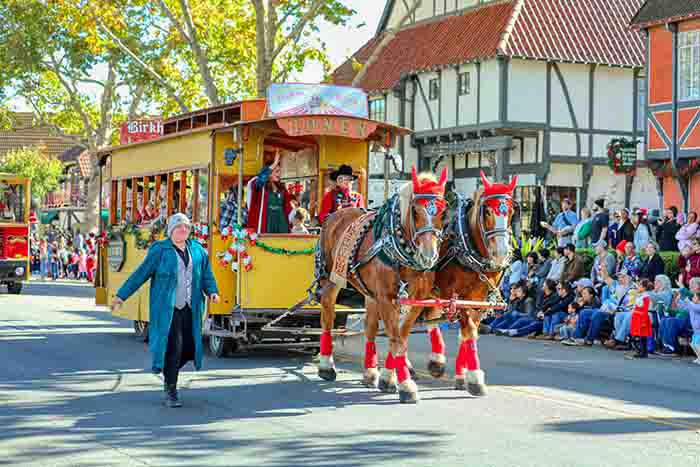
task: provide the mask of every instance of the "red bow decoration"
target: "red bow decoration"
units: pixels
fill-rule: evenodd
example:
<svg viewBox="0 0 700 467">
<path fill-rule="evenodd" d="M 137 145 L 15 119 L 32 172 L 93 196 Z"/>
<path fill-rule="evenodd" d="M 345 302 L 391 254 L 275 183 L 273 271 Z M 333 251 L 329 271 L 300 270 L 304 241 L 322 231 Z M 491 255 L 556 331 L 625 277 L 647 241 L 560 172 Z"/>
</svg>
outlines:
<svg viewBox="0 0 700 467">
<path fill-rule="evenodd" d="M 480 174 L 484 189 L 482 194 L 485 196 L 498 195 L 506 195 L 512 197 L 518 178 L 516 174 L 511 181 L 510 184 L 491 183 L 482 170 Z M 512 199 L 503 200 L 495 199 L 486 200 L 486 205 L 492 209 L 495 215 L 499 216 L 508 214 L 511 210 L 513 205 Z M 501 205 L 504 201 L 506 204 L 507 210 L 501 210 Z"/>
<path fill-rule="evenodd" d="M 426 177 L 418 177 L 418 175 L 414 165 L 412 168 L 413 194 L 429 194 L 436 195 L 441 197 L 444 196 L 445 187 L 447 179 L 447 169 L 443 168 L 438 183 Z M 439 215 L 446 208 L 447 204 L 445 200 L 440 198 L 435 200 L 423 199 L 417 201 L 425 207 L 431 202 L 434 201 Z"/>
</svg>

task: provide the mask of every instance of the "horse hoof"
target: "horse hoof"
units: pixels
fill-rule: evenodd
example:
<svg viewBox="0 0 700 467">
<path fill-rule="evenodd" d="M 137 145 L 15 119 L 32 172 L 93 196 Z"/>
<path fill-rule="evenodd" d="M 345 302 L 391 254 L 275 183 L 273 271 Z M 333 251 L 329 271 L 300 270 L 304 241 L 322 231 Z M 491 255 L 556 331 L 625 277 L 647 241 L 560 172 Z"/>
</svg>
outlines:
<svg viewBox="0 0 700 467">
<path fill-rule="evenodd" d="M 337 376 L 336 371 L 334 368 L 322 369 L 324 368 L 319 368 L 318 372 L 318 376 L 322 379 L 326 381 L 335 381 Z"/>
<path fill-rule="evenodd" d="M 389 382 L 383 379 L 380 379 L 377 387 L 381 392 L 386 393 L 392 394 L 397 392 L 397 387 L 395 383 L 393 382 Z"/>
<path fill-rule="evenodd" d="M 467 385 L 465 381 L 465 379 L 460 378 L 455 380 L 455 389 L 459 391 L 462 391 L 467 390 Z"/>
<path fill-rule="evenodd" d="M 445 373 L 446 369 L 446 364 L 442 363 L 431 360 L 428 364 L 428 370 L 432 377 L 438 379 L 442 377 Z"/>
<path fill-rule="evenodd" d="M 405 404 L 417 404 L 419 397 L 417 392 L 409 391 L 399 391 L 399 395 L 400 403 Z"/>
<path fill-rule="evenodd" d="M 482 397 L 486 396 L 488 392 L 485 384 L 475 383 L 468 383 L 467 388 L 468 393 L 473 396 L 478 397 Z"/>
<path fill-rule="evenodd" d="M 367 388 L 376 389 L 378 388 L 380 382 L 379 375 L 364 375 L 362 381 L 363 386 Z"/>
</svg>

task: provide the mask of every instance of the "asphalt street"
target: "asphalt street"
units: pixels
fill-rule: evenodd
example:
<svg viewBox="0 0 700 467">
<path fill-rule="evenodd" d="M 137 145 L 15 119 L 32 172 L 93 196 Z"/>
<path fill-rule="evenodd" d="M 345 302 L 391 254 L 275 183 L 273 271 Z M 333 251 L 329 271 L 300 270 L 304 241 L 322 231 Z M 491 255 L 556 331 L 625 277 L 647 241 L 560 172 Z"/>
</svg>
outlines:
<svg viewBox="0 0 700 467">
<path fill-rule="evenodd" d="M 690 364 L 688 359 L 631 361 L 618 352 L 488 336 L 480 339 L 480 355 L 491 393 L 481 400 L 453 390 L 451 380 L 418 379 L 422 400 L 415 406 L 399 405 L 398 395 L 385 395 L 360 386 L 362 338 L 336 342 L 340 378 L 333 384 L 318 379 L 313 359 L 309 355 L 275 352 L 238 354 L 226 359 L 207 358 L 204 371 L 194 373 L 188 365 L 181 381 L 183 409 L 167 409 L 161 405 L 162 380 L 146 371 L 150 361 L 146 346 L 134 337 L 131 323 L 111 316 L 105 309 L 93 306 L 91 287 L 32 282 L 20 296 L 0 294 L 0 465 L 27 466 L 197 465 L 256 466 L 539 466 L 611 466 L 700 467 L 700 366 Z M 411 359 L 418 370 L 425 367 L 428 350 L 426 335 L 417 334 L 411 341 Z M 452 332 L 447 338 L 451 362 L 457 342 Z"/>
</svg>

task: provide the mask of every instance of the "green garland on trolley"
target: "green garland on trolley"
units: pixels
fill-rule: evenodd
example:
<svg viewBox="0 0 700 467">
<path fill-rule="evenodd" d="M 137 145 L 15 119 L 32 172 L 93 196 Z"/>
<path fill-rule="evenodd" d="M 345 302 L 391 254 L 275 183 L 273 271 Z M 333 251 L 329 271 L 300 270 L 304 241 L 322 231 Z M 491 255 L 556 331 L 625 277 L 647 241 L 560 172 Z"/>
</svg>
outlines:
<svg viewBox="0 0 700 467">
<path fill-rule="evenodd" d="M 153 243 L 158 240 L 165 230 L 165 224 L 159 220 L 147 228 L 131 223 L 122 224 L 113 226 L 106 236 L 107 241 L 113 239 L 117 233 L 124 235 L 130 235 L 134 237 L 134 243 L 136 248 L 140 250 L 148 250 Z M 144 237 L 143 230 L 148 230 L 151 234 Z"/>
<path fill-rule="evenodd" d="M 284 248 L 273 247 L 257 240 L 253 245 L 273 254 L 293 256 L 298 255 L 310 255 L 315 253 L 315 247 L 297 250 L 292 250 Z"/>
</svg>

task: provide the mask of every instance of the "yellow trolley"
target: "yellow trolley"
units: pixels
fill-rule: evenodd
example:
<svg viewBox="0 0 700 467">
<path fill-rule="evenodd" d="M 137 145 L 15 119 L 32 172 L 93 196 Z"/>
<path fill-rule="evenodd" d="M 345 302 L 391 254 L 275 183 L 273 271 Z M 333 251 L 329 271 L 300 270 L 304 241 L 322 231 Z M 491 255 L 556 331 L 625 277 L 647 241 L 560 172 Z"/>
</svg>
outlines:
<svg viewBox="0 0 700 467">
<path fill-rule="evenodd" d="M 163 122 L 164 134 L 160 138 L 105 149 L 99 153 L 104 200 L 109 206 L 109 222 L 105 227 L 96 282 L 98 304 L 109 304 L 119 287 L 144 258 L 150 241 L 163 237 L 164 218 L 177 211 L 188 213 L 195 227 L 193 234 L 207 247 L 221 297 L 220 304 L 209 303 L 203 328 L 212 354 L 222 356 L 241 347 L 290 347 L 313 348 L 318 347 L 319 312 L 311 306 L 298 306 L 294 313 L 288 313 L 289 308 L 307 297 L 307 290 L 314 279 L 314 250 L 320 229 L 311 227 L 309 234 L 253 234 L 244 228 L 246 183 L 279 153 L 283 182 L 295 193 L 298 204 L 308 210 L 313 220 L 318 213 L 322 196 L 331 187 L 330 174 L 342 164 L 351 165 L 361 176 L 367 173 L 371 144 L 390 147 L 397 136 L 406 134 L 408 130 L 360 117 L 321 114 L 271 115 L 267 100 L 257 99 L 211 108 L 172 118 Z M 144 286 L 115 313 L 133 321 L 136 334 L 146 336 L 148 317 L 148 286 Z M 221 217 L 231 196 L 237 202 L 236 225 L 221 229 Z M 367 198 L 367 179 L 360 176 L 356 189 Z M 342 332 L 347 314 L 340 313 L 336 328 Z"/>
</svg>

